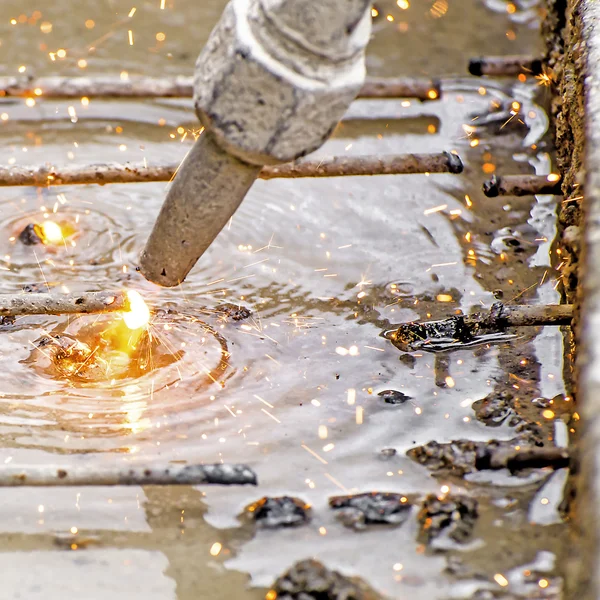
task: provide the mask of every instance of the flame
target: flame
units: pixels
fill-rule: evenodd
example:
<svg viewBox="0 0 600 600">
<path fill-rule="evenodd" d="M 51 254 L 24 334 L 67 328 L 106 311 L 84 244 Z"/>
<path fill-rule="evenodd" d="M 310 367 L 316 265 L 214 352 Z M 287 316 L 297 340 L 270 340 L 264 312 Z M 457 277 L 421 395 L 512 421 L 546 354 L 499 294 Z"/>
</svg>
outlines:
<svg viewBox="0 0 600 600">
<path fill-rule="evenodd" d="M 62 242 L 63 238 L 62 228 L 56 223 L 52 221 L 46 221 L 41 224 L 42 241 L 45 243 L 49 243 L 56 244 Z"/>
<path fill-rule="evenodd" d="M 102 336 L 106 349 L 103 353 L 103 358 L 107 364 L 107 371 L 112 377 L 116 373 L 121 373 L 127 371 L 139 343 L 147 332 L 150 319 L 150 310 L 141 295 L 133 290 L 128 290 L 126 294 L 129 304 L 129 310 L 120 313 L 121 318 L 114 321 L 103 331 Z"/>
<path fill-rule="evenodd" d="M 122 313 L 123 320 L 129 329 L 134 330 L 144 328 L 148 325 L 150 318 L 150 311 L 142 296 L 136 291 L 132 290 L 128 290 L 126 294 L 130 307 L 129 311 Z"/>
</svg>

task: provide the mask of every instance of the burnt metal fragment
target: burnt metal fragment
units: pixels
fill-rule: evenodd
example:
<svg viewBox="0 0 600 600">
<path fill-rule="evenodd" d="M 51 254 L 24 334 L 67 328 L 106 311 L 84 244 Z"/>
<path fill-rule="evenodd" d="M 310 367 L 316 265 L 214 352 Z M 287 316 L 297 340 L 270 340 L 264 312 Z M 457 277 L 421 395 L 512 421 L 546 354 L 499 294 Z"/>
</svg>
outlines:
<svg viewBox="0 0 600 600">
<path fill-rule="evenodd" d="M 15 324 L 16 317 L 12 316 L 0 316 L 0 327 L 7 327 L 7 328 Z"/>
<path fill-rule="evenodd" d="M 492 427 L 499 426 L 508 421 L 509 426 L 516 426 L 524 420 L 516 413 L 514 406 L 514 397 L 512 393 L 508 391 L 501 391 L 499 392 L 493 392 L 482 399 L 475 401 L 472 405 L 478 420 Z"/>
<path fill-rule="evenodd" d="M 386 403 L 395 405 L 402 404 L 411 399 L 409 396 L 400 391 L 396 390 L 385 390 L 378 393 L 378 394 L 384 401 Z"/>
<path fill-rule="evenodd" d="M 297 498 L 288 496 L 280 497 L 264 497 L 246 508 L 247 513 L 256 522 L 260 525 L 267 528 L 288 527 L 292 527 L 302 525 L 308 522 L 311 517 L 311 512 L 310 505 Z"/>
<path fill-rule="evenodd" d="M 279 600 L 382 600 L 381 596 L 367 586 L 364 582 L 357 578 L 349 578 L 336 571 L 330 570 L 321 563 L 315 560 L 308 559 L 297 562 L 287 571 L 276 579 L 267 597 L 273 597 Z"/>
<path fill-rule="evenodd" d="M 48 286 L 45 284 L 33 283 L 31 284 L 27 284 L 22 287 L 23 292 L 30 293 L 44 293 L 48 290 Z"/>
<path fill-rule="evenodd" d="M 219 305 L 215 308 L 215 312 L 223 317 L 227 317 L 235 321 L 240 321 L 249 318 L 252 314 L 251 310 L 244 306 L 236 304 L 230 303 L 224 303 Z"/>
<path fill-rule="evenodd" d="M 519 326 L 570 325 L 573 315 L 573 305 L 533 305 L 511 306 L 496 301 L 487 312 L 479 312 L 467 315 L 455 315 L 446 319 L 434 321 L 417 321 L 401 324 L 395 329 L 384 332 L 384 337 L 390 340 L 395 347 L 404 352 L 422 351 L 437 352 L 463 348 L 484 343 L 507 341 L 514 336 L 505 333 L 505 328 Z"/>
<path fill-rule="evenodd" d="M 439 443 L 433 440 L 424 445 L 417 446 L 407 451 L 407 456 L 416 462 L 425 466 L 434 473 L 441 472 L 459 476 L 463 476 L 476 470 L 476 463 L 478 454 L 484 442 L 478 442 L 470 440 L 461 439 L 452 441 L 448 443 Z"/>
<path fill-rule="evenodd" d="M 43 235 L 40 226 L 34 223 L 30 223 L 22 230 L 18 237 L 19 241 L 23 244 L 28 246 L 42 244 L 43 242 Z"/>
<path fill-rule="evenodd" d="M 379 456 L 381 460 L 388 460 L 392 458 L 397 455 L 397 452 L 395 448 L 385 448 L 380 451 Z"/>
<path fill-rule="evenodd" d="M 476 500 L 466 495 L 451 494 L 441 497 L 431 494 L 426 497 L 418 514 L 418 519 L 421 526 L 421 534 L 429 544 L 435 541 L 449 539 L 459 543 L 465 543 L 471 536 L 478 514 L 478 504 Z"/>
<path fill-rule="evenodd" d="M 346 526 L 357 530 L 363 529 L 370 524 L 383 524 L 400 525 L 405 522 L 411 511 L 411 504 L 406 496 L 395 493 L 370 492 L 361 494 L 342 496 L 334 496 L 329 499 L 329 504 L 332 509 L 339 511 L 338 516 Z"/>
</svg>

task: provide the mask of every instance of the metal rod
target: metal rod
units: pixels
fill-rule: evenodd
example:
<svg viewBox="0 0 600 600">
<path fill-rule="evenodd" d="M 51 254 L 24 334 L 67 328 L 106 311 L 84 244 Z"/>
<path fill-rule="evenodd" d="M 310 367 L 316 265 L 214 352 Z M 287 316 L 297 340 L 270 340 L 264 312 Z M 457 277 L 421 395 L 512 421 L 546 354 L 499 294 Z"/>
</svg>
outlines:
<svg viewBox="0 0 600 600">
<path fill-rule="evenodd" d="M 60 99 L 69 99 L 85 97 L 130 98 L 193 97 L 193 77 L 180 76 L 169 78 L 144 77 L 136 76 L 123 79 L 118 75 L 110 76 L 78 77 L 45 77 L 37 79 L 31 78 L 0 77 L 0 97 L 34 97 Z M 372 78 L 366 80 L 358 98 L 415 98 L 421 100 L 434 100 L 440 98 L 442 93 L 440 81 L 424 78 Z"/>
<path fill-rule="evenodd" d="M 562 178 L 554 173 L 549 175 L 521 175 L 493 176 L 483 184 L 483 192 L 487 197 L 510 196 L 524 196 L 542 194 L 562 195 L 561 185 L 562 183 Z"/>
<path fill-rule="evenodd" d="M 540 75 L 543 71 L 543 64 L 541 59 L 528 56 L 514 55 L 509 55 L 505 56 L 490 56 L 474 58 L 470 59 L 468 69 L 470 74 L 476 76 L 515 76 L 522 73 L 528 75 Z"/>
<path fill-rule="evenodd" d="M 554 447 L 526 447 L 518 450 L 494 449 L 477 458 L 476 467 L 479 470 L 497 470 L 505 468 L 512 472 L 533 468 L 543 468 L 550 467 L 554 469 L 560 469 L 571 466 L 572 458 L 568 450 L 564 448 Z"/>
<path fill-rule="evenodd" d="M 248 466 L 240 464 L 186 465 L 118 466 L 97 466 L 90 464 L 85 466 L 67 467 L 62 468 L 57 466 L 35 465 L 24 467 L 1 467 L 0 472 L 0 487 L 41 486 L 104 486 L 127 485 L 198 485 L 203 484 L 226 485 L 257 485 L 257 476 Z"/>
<path fill-rule="evenodd" d="M 463 322 L 470 326 L 482 325 L 488 328 L 495 328 L 523 326 L 570 325 L 574 314 L 573 305 L 565 304 L 561 305 L 523 305 L 519 306 L 501 305 L 502 307 L 496 314 L 493 309 L 489 313 L 466 315 Z"/>
<path fill-rule="evenodd" d="M 41 314 L 52 315 L 90 313 L 105 313 L 130 310 L 129 301 L 125 292 L 86 292 L 84 293 L 59 294 L 43 293 L 0 294 L 0 317 Z"/>
<path fill-rule="evenodd" d="M 465 315 L 455 315 L 444 320 L 417 321 L 400 324 L 397 328 L 384 332 L 384 337 L 390 340 L 393 345 L 403 352 L 413 352 L 419 350 L 424 350 L 432 352 L 462 348 L 479 343 L 502 339 L 492 335 L 500 334 L 508 327 L 537 326 L 553 325 L 557 326 L 570 325 L 574 314 L 573 305 L 509 306 L 496 302 L 488 311 Z"/>
<path fill-rule="evenodd" d="M 432 173 L 446 173 L 457 174 L 462 172 L 464 166 L 459 156 L 452 153 L 445 152 L 436 154 L 415 154 L 380 156 L 333 157 L 316 160 L 307 160 L 276 166 L 265 166 L 257 176 L 262 179 L 351 176 Z M 15 186 L 38 186 L 88 184 L 97 184 L 171 181 L 179 168 L 179 164 L 156 166 L 145 166 L 141 164 L 100 163 L 80 166 L 67 165 L 60 167 L 47 166 L 31 167 L 12 166 L 8 167 L 0 167 L 0 187 Z"/>
</svg>

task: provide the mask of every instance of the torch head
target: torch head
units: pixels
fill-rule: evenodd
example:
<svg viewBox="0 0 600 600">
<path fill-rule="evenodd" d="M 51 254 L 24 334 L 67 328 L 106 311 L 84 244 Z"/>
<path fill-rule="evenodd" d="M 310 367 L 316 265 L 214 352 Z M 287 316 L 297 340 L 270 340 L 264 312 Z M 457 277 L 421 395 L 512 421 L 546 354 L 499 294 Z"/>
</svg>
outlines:
<svg viewBox="0 0 600 600">
<path fill-rule="evenodd" d="M 317 149 L 326 141 L 363 84 L 365 75 L 364 52 L 370 33 L 370 0 L 230 0 L 196 63 L 194 93 L 196 111 L 205 129 L 180 166 L 140 260 L 140 270 L 147 279 L 164 286 L 175 286 L 181 282 L 232 216 L 264 165 L 291 161 Z"/>
</svg>

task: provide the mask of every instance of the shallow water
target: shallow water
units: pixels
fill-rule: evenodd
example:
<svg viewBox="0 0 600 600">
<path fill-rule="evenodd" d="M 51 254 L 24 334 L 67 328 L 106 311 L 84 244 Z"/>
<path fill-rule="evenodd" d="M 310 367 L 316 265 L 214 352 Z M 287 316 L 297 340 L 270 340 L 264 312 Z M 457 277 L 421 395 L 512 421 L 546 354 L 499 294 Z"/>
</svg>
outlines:
<svg viewBox="0 0 600 600">
<path fill-rule="evenodd" d="M 73 290 L 126 286 L 140 290 L 157 313 L 152 325 L 162 347 L 145 374 L 93 383 L 56 376 L 33 345 L 45 332 L 77 334 L 95 318 L 23 318 L 0 335 L 0 459 L 13 465 L 37 463 L 96 464 L 163 461 L 246 462 L 259 474 L 259 488 L 191 488 L 7 489 L 2 492 L 0 564 L 4 567 L 3 598 L 178 599 L 261 598 L 273 579 L 297 560 L 313 556 L 349 575 L 359 575 L 389 598 L 468 598 L 478 590 L 504 591 L 493 575 L 503 573 L 511 597 L 554 597 L 560 587 L 559 551 L 566 532 L 558 512 L 565 472 L 534 474 L 524 478 L 482 472 L 466 481 L 438 479 L 403 455 L 408 448 L 431 441 L 511 439 L 509 426 L 491 429 L 474 418 L 471 403 L 498 387 L 512 386 L 532 420 L 543 420 L 529 400 L 564 394 L 562 333 L 550 328 L 522 331 L 514 342 L 455 351 L 441 360 L 422 352 L 409 362 L 379 334 L 395 323 L 492 303 L 500 289 L 506 301 L 557 302 L 555 260 L 550 255 L 555 223 L 554 198 L 486 199 L 479 188 L 493 166 L 498 172 L 551 172 L 546 137 L 547 123 L 537 82 L 488 82 L 464 77 L 468 57 L 484 54 L 533 53 L 539 50 L 535 5 L 523 1 L 513 9 L 501 1 L 413 2 L 405 11 L 392 2 L 379 3 L 368 61 L 369 73 L 376 76 L 419 75 L 444 77 L 443 99 L 435 102 L 358 101 L 317 156 L 458 150 L 467 167 L 464 175 L 423 175 L 257 182 L 231 222 L 180 288 L 162 291 L 135 274 L 136 261 L 164 197 L 165 184 L 0 189 L 0 267 L 4 292 L 32 283 Z M 154 1 L 135 7 L 108 0 L 93 7 L 59 1 L 48 9 L 31 0 L 4 3 L 6 19 L 0 29 L 1 75 L 16 75 L 20 65 L 37 74 L 187 74 L 225 2 Z M 148 164 L 183 158 L 196 123 L 190 101 L 95 101 L 88 104 L 40 100 L 33 108 L 16 99 L 0 103 L 3 163 L 24 164 L 147 160 Z M 418 543 L 416 515 L 399 528 L 352 532 L 335 519 L 326 502 L 332 494 L 377 490 L 417 496 L 440 491 L 444 484 L 480 499 L 480 516 L 471 545 L 436 554 Z M 258 531 L 238 518 L 245 506 L 265 495 L 298 495 L 313 506 L 313 522 L 293 530 Z M 78 233 L 63 247 L 24 247 L 9 238 L 42 212 L 71 223 Z M 530 131 L 464 132 L 494 102 L 516 102 Z M 225 320 L 215 309 L 222 302 L 242 303 L 254 312 L 248 321 Z M 400 389 L 412 398 L 403 405 L 388 405 L 376 394 L 383 389 Z M 567 427 L 560 418 L 543 425 L 548 435 L 565 445 Z M 451 555 L 464 558 L 466 575 L 454 577 L 444 570 Z M 60 548 L 55 534 L 65 534 L 77 527 L 77 551 Z M 37 9 L 43 14 L 32 24 L 17 22 Z M 395 448 L 397 455 L 383 462 L 381 449 Z M 504 242 L 512 236 L 520 241 L 518 253 Z M 183 27 L 194 20 L 193 34 L 183 36 Z M 528 367 L 516 373 L 516 356 Z M 66 48 L 66 59 L 48 56 Z M 42 23 L 52 23 L 52 32 L 43 34 Z M 177 316 L 159 312 L 168 305 Z"/>
</svg>

